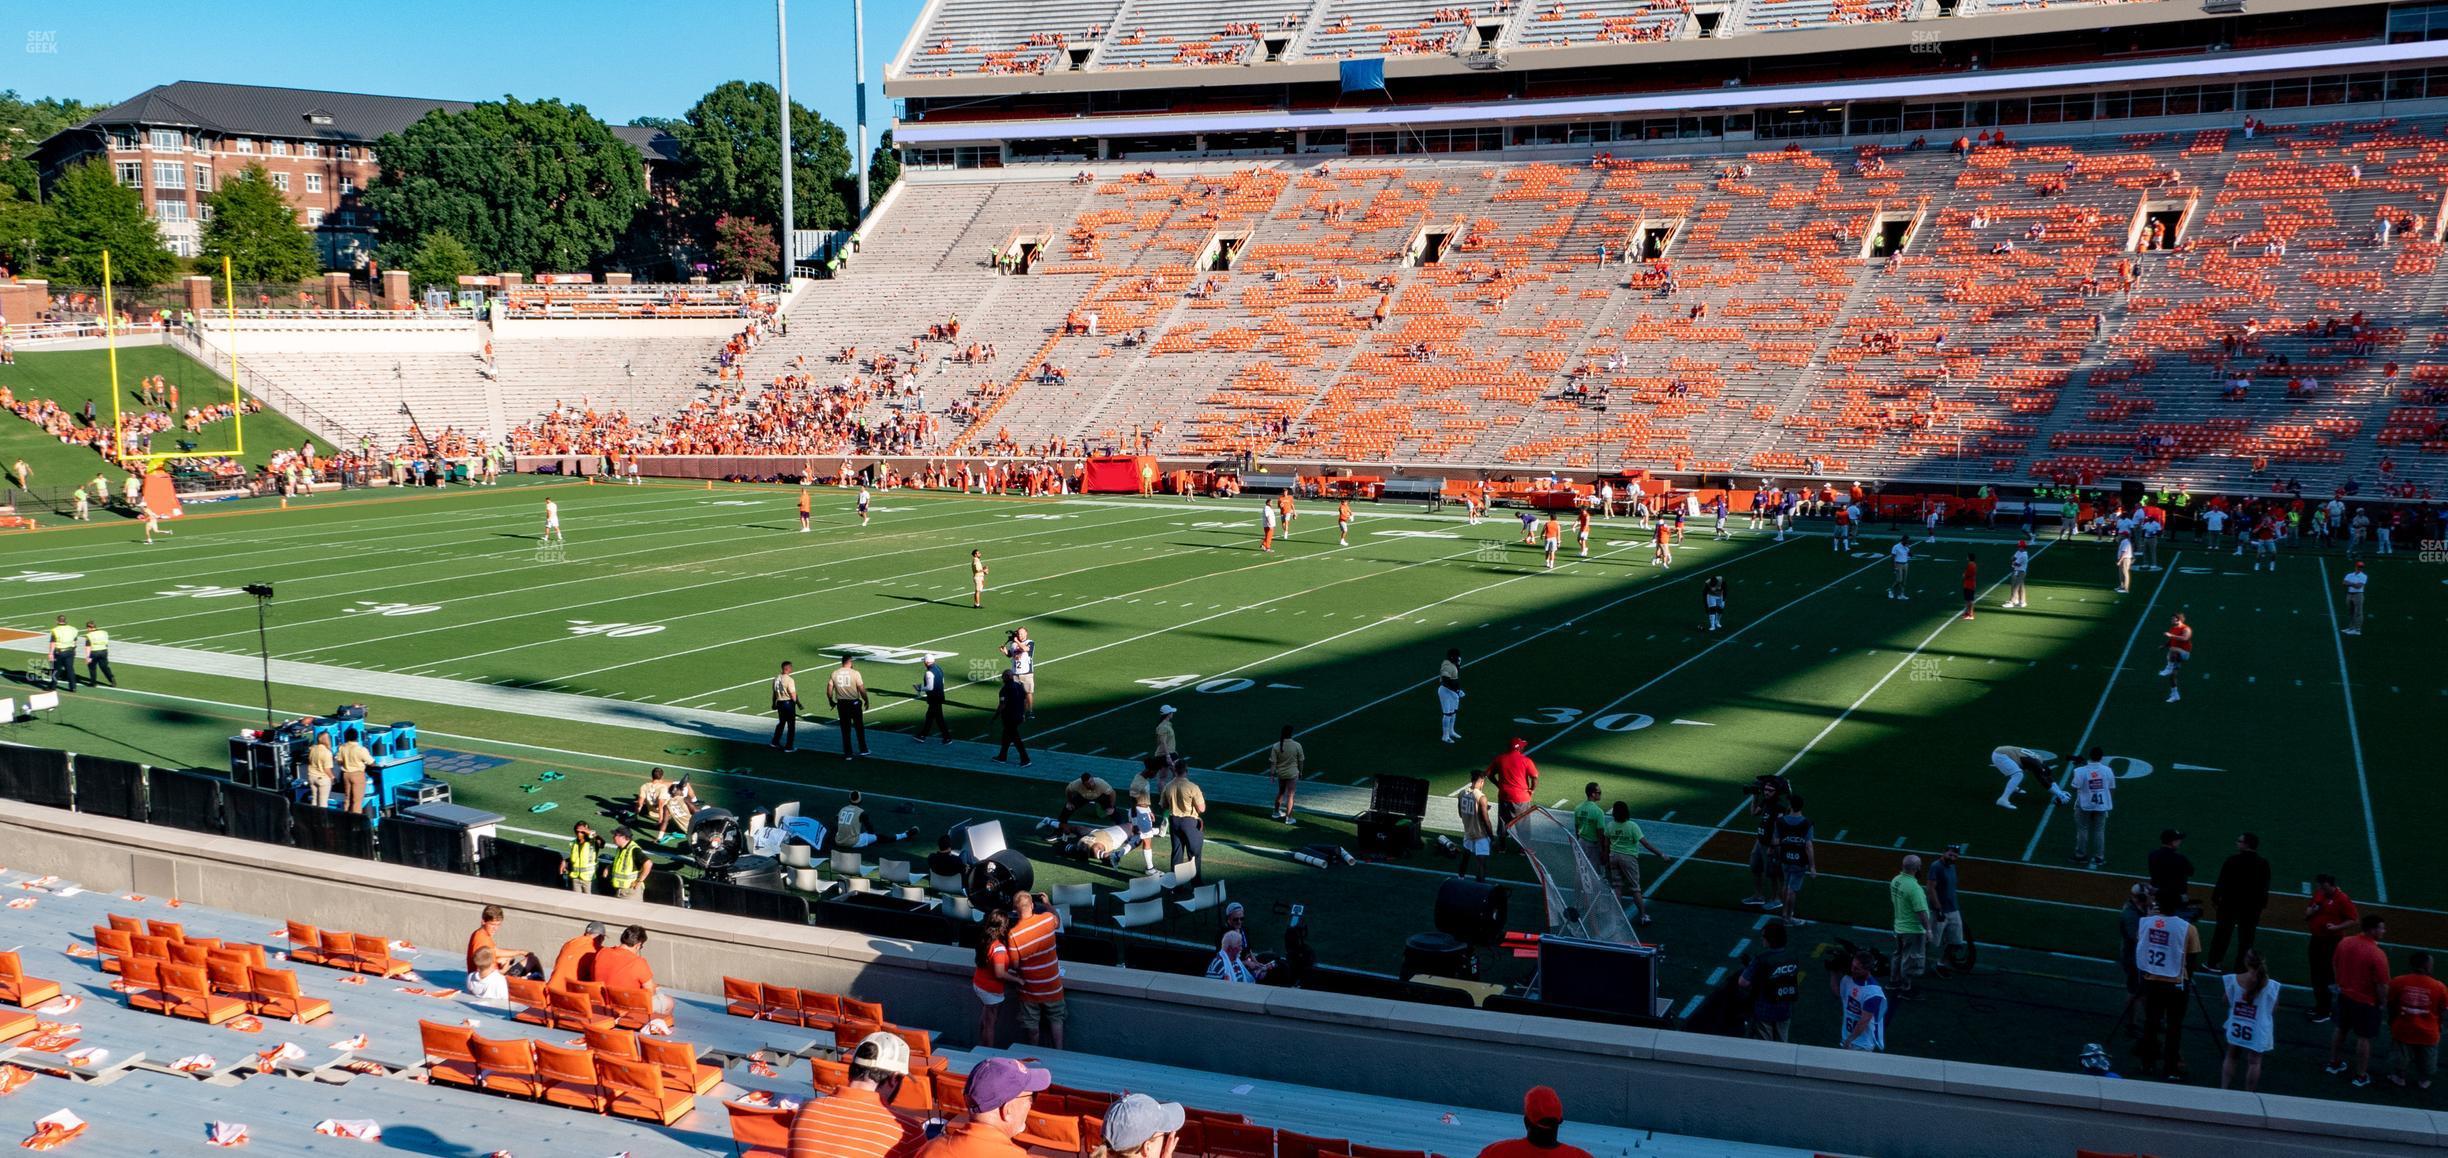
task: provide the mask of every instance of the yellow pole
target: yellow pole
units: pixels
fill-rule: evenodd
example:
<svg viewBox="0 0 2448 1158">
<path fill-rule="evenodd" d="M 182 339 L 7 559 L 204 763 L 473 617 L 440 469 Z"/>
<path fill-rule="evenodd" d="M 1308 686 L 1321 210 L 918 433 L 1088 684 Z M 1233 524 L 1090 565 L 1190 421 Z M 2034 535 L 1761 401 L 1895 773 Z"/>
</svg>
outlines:
<svg viewBox="0 0 2448 1158">
<path fill-rule="evenodd" d="M 232 388 L 233 406 L 232 420 L 234 424 L 236 444 L 236 457 L 244 458 L 243 400 L 239 385 L 239 370 L 235 347 L 237 327 L 231 257 L 225 252 L 224 260 L 225 303 L 229 328 L 227 339 L 230 358 L 230 380 Z"/>
<path fill-rule="evenodd" d="M 110 254 L 107 249 L 101 252 L 102 270 L 102 319 L 105 332 L 113 420 L 112 435 L 112 451 L 123 460 L 127 457 L 127 448 L 124 443 L 124 427 L 121 416 L 121 393 L 115 342 L 116 327 Z"/>
</svg>

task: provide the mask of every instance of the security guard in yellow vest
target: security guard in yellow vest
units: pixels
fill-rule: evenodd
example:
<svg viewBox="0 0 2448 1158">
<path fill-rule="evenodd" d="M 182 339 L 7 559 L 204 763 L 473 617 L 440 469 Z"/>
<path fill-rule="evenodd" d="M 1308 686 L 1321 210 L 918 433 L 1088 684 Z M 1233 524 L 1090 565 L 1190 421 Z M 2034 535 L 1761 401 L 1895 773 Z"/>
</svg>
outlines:
<svg viewBox="0 0 2448 1158">
<path fill-rule="evenodd" d="M 592 893 L 597 871 L 597 859 L 602 841 L 585 821 L 574 824 L 573 836 L 561 865 L 561 871 L 570 889 L 579 893 Z"/>
<path fill-rule="evenodd" d="M 70 625 L 67 616 L 57 616 L 56 625 L 51 629 L 48 647 L 48 657 L 51 667 L 51 681 L 54 689 L 72 692 L 76 690 L 74 663 L 79 631 Z"/>
<path fill-rule="evenodd" d="M 644 854 L 642 847 L 636 844 L 626 828 L 618 828 L 611 833 L 612 852 L 609 865 L 610 883 L 615 897 L 626 900 L 642 900 L 644 879 L 651 870 L 651 863 Z"/>
<path fill-rule="evenodd" d="M 116 687 L 116 677 L 109 661 L 110 638 L 107 631 L 99 628 L 95 622 L 89 620 L 85 626 L 84 637 L 87 659 L 86 683 L 99 687 L 101 679 L 108 679 L 111 686 Z"/>
</svg>

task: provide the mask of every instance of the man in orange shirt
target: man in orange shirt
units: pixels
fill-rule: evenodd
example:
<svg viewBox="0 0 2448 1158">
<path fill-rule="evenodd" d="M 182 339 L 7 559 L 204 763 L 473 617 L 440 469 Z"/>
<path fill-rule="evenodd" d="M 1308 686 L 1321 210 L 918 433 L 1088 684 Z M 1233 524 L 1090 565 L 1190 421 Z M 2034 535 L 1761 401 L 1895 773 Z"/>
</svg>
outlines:
<svg viewBox="0 0 2448 1158">
<path fill-rule="evenodd" d="M 632 925 L 625 928 L 616 946 L 605 946 L 596 952 L 593 964 L 594 980 L 609 990 L 642 990 L 650 994 L 652 1010 L 657 1014 L 667 1016 L 673 1009 L 672 999 L 658 991 L 651 967 L 640 953 L 649 936 L 641 926 Z"/>
<path fill-rule="evenodd" d="M 1023 891 L 1014 897 L 1016 917 L 1008 936 L 1021 982 L 1022 1003 L 1020 1021 L 1023 1040 L 1032 1045 L 1043 1043 L 1057 1050 L 1064 1048 L 1067 1005 L 1055 943 L 1060 924 L 1045 897 Z"/>
<path fill-rule="evenodd" d="M 918 1149 L 915 1158 L 1026 1158 L 1029 1152 L 1013 1141 L 1026 1127 L 1034 1096 L 1053 1084 L 1050 1072 L 1008 1057 L 992 1057 L 976 1064 L 964 1085 L 969 1116 L 946 1127 L 941 1134 Z"/>
<path fill-rule="evenodd" d="M 564 943 L 558 951 L 548 981 L 551 986 L 560 986 L 573 981 L 596 981 L 594 968 L 596 955 L 602 949 L 606 928 L 601 922 L 589 922 L 581 935 Z"/>
<path fill-rule="evenodd" d="M 475 960 L 479 949 L 493 948 L 497 960 L 503 963 L 505 973 L 511 976 L 534 977 L 541 973 L 540 960 L 530 951 L 501 948 L 496 942 L 495 937 L 505 918 L 504 910 L 497 904 L 486 904 L 481 910 L 479 927 L 471 933 L 466 951 L 467 969 L 471 974 L 476 971 Z"/>
<path fill-rule="evenodd" d="M 829 1096 L 807 1101 L 793 1118 L 787 1146 L 788 1158 L 910 1158 L 927 1139 L 917 1126 L 895 1115 L 889 1108 L 909 1072 L 910 1056 L 907 1041 L 891 1033 L 879 1032 L 863 1037 L 848 1060 L 848 1085 Z"/>
<path fill-rule="evenodd" d="M 2349 1072 L 2344 1050 L 2350 1037 L 2354 1045 L 2350 1084 L 2358 1089 L 2369 1085 L 2368 1063 L 2373 1040 L 2378 1036 L 2382 1019 L 2382 1004 L 2391 988 L 2387 956 L 2380 943 L 2385 934 L 2385 920 L 2378 914 L 2363 914 L 2360 919 L 2360 934 L 2343 940 L 2336 949 L 2333 966 L 2337 995 L 2331 1050 L 2325 1072 L 2334 1075 Z"/>
<path fill-rule="evenodd" d="M 1590 1158 L 1587 1151 L 1560 1142 L 1558 1137 L 1563 1119 L 1560 1097 L 1551 1087 L 1535 1086 L 1526 1093 L 1524 1103 L 1525 1137 L 1492 1143 L 1480 1152 L 1479 1158 Z"/>
<path fill-rule="evenodd" d="M 2391 1018 L 2389 1034 L 2399 1050 L 2398 1068 L 2388 1078 L 2395 1087 L 2429 1090 L 2436 1066 L 2442 1009 L 2448 1007 L 2448 987 L 2433 976 L 2433 954 L 2418 951 L 2409 957 L 2409 972 L 2390 981 L 2388 992 L 2388 1012 Z"/>
</svg>

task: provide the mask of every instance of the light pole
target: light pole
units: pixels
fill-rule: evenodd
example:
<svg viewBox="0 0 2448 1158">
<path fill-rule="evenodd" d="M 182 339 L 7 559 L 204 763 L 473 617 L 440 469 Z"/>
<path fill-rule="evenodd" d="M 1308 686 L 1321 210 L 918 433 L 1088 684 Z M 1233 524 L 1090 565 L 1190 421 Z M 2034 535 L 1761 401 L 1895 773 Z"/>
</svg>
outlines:
<svg viewBox="0 0 2448 1158">
<path fill-rule="evenodd" d="M 857 168 L 857 211 L 853 223 L 854 229 L 862 223 L 870 205 L 869 167 L 870 163 L 867 104 L 867 79 L 865 73 L 863 23 L 863 0 L 852 0 L 855 91 L 855 111 L 857 142 L 854 158 Z"/>
<path fill-rule="evenodd" d="M 274 595 L 274 588 L 268 584 L 248 584 L 241 589 L 256 599 L 259 615 L 259 652 L 262 664 L 262 684 L 267 729 L 275 724 L 269 675 L 268 628 L 268 605 Z"/>
<path fill-rule="evenodd" d="M 779 223 L 781 284 L 787 287 L 794 272 L 794 228 L 795 224 L 793 180 L 792 111 L 788 75 L 787 0 L 776 0 L 778 70 L 781 218 Z"/>
</svg>

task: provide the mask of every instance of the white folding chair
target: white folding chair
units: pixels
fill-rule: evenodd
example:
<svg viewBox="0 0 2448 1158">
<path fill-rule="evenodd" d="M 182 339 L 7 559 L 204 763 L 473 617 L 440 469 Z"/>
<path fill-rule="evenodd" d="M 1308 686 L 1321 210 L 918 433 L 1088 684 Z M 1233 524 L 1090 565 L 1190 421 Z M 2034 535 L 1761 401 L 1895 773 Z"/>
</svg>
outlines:
<svg viewBox="0 0 2448 1158">
<path fill-rule="evenodd" d="M 780 855 L 781 862 L 785 867 L 793 869 L 807 869 L 813 864 L 813 850 L 802 841 L 788 840 L 783 844 Z"/>
<path fill-rule="evenodd" d="M 1164 917 L 1163 901 L 1158 900 L 1127 903 L 1115 919 L 1117 926 L 1126 930 L 1160 923 Z"/>
<path fill-rule="evenodd" d="M 1195 888 L 1189 898 L 1175 903 L 1184 913 L 1195 913 L 1222 905 L 1226 900 L 1225 882 L 1220 881 Z"/>
<path fill-rule="evenodd" d="M 1156 876 L 1141 876 L 1131 880 L 1127 886 L 1116 895 L 1118 900 L 1125 904 L 1160 898 L 1164 890 L 1163 878 Z"/>
<path fill-rule="evenodd" d="M 953 875 L 930 873 L 928 879 L 928 886 L 938 892 L 953 894 L 966 894 L 965 886 L 960 877 Z"/>
<path fill-rule="evenodd" d="M 911 862 L 905 859 L 880 859 L 877 876 L 880 880 L 897 886 L 908 885 L 916 883 L 911 871 Z"/>
<path fill-rule="evenodd" d="M 1058 908 L 1064 908 L 1083 905 L 1094 907 L 1096 900 L 1095 886 L 1090 883 L 1056 885 L 1051 891 L 1050 896 L 1052 905 Z"/>
<path fill-rule="evenodd" d="M 1162 890 L 1169 891 L 1189 886 L 1199 878 L 1199 863 L 1194 859 L 1184 861 L 1170 872 L 1158 877 Z"/>
<path fill-rule="evenodd" d="M 846 878 L 866 879 L 869 871 L 862 854 L 851 851 L 836 851 L 831 854 L 830 866 L 835 875 Z"/>
<path fill-rule="evenodd" d="M 879 891 L 876 882 L 870 878 L 863 876 L 849 876 L 841 879 L 841 883 L 848 892 L 861 893 L 871 893 Z"/>
</svg>

